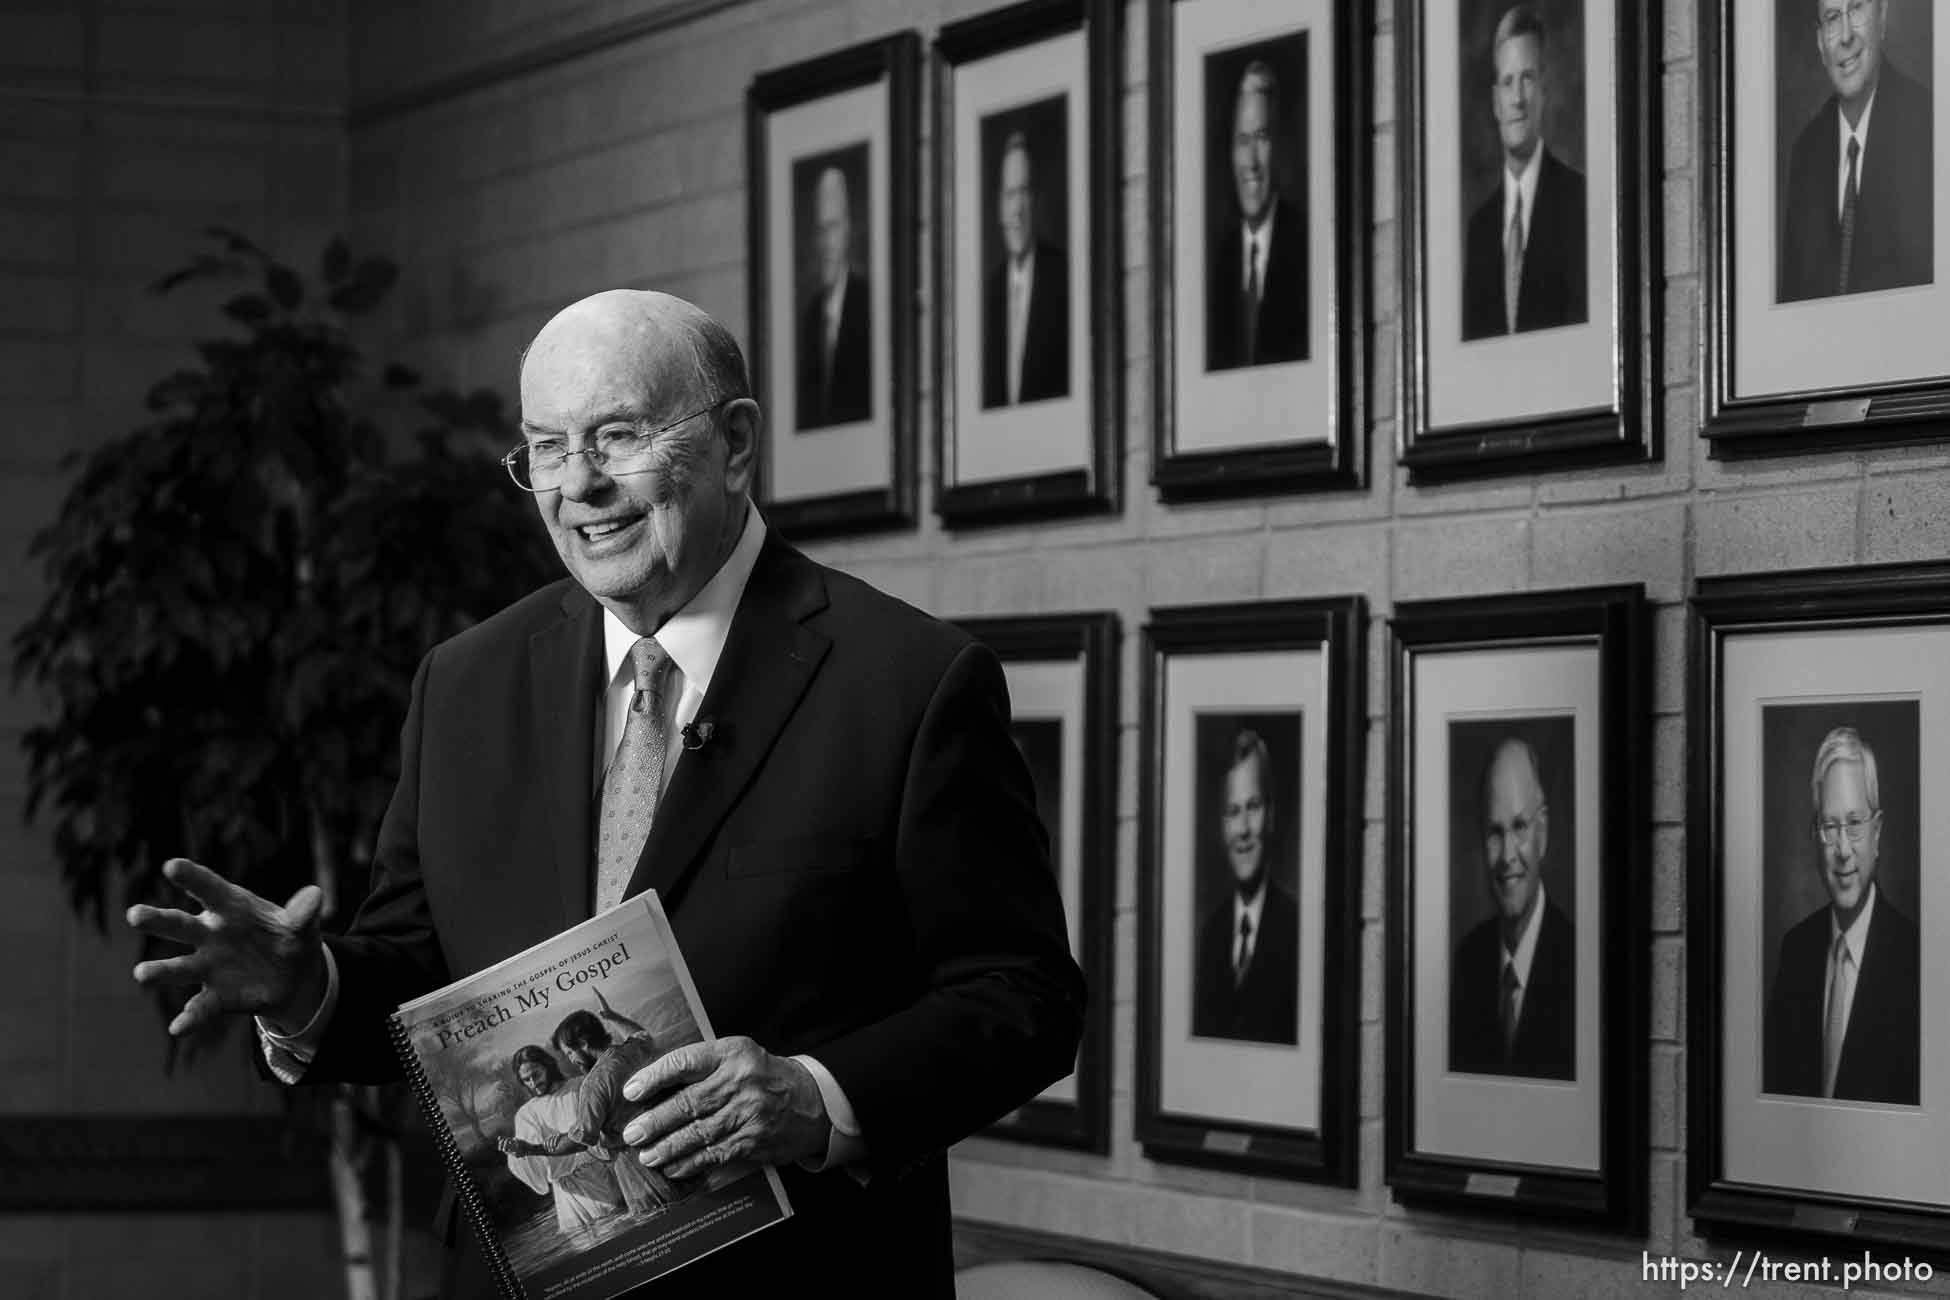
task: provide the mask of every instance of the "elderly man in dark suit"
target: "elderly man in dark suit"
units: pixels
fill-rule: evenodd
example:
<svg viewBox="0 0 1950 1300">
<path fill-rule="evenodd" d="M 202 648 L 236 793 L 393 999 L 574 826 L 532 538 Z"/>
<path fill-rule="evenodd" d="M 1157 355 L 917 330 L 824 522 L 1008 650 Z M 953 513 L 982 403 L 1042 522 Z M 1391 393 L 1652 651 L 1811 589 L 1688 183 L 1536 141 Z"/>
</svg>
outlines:
<svg viewBox="0 0 1950 1300">
<path fill-rule="evenodd" d="M 657 1296 L 775 1295 L 838 1285 L 853 1295 L 952 1295 L 946 1149 L 1072 1070 L 1083 998 L 1028 774 L 1011 737 L 1004 675 L 994 655 L 967 635 L 807 558 L 770 531 L 748 498 L 763 421 L 735 341 L 691 304 L 656 293 L 612 290 L 566 307 L 532 341 L 520 371 L 524 443 L 508 456 L 570 574 L 431 651 L 420 666 L 403 730 L 400 781 L 376 842 L 373 889 L 345 935 L 320 940 L 315 888 L 278 907 L 181 858 L 164 868 L 205 910 L 132 908 L 130 923 L 191 951 L 138 966 L 136 978 L 201 984 L 173 1028 L 180 1033 L 227 1011 L 256 1013 L 271 1069 L 289 1081 L 385 1079 L 399 1074 L 386 1017 L 399 1002 L 494 964 L 645 888 L 657 888 L 719 1039 L 678 1047 L 624 1084 L 624 1095 L 650 1105 L 625 1134 L 668 1179 L 685 1179 L 734 1160 L 776 1165 L 797 1213 L 783 1224 L 656 1283 Z M 472 1237 L 449 1222 L 447 1297 L 489 1297 L 495 1287 Z"/>
<path fill-rule="evenodd" d="M 1207 369 L 1212 371 L 1301 360 L 1309 356 L 1308 319 L 1309 267 L 1307 213 L 1304 204 L 1281 196 L 1277 184 L 1278 157 L 1286 144 L 1281 135 L 1281 86 L 1270 64 L 1256 59 L 1245 68 L 1235 98 L 1229 148 L 1237 210 L 1210 233 L 1211 256 L 1207 266 Z M 1305 166 L 1295 168 L 1304 179 Z"/>
<path fill-rule="evenodd" d="M 1588 320 L 1586 186 L 1584 175 L 1549 151 L 1541 136 L 1547 97 L 1545 28 L 1528 4 L 1505 11 L 1494 33 L 1491 99 L 1502 150 L 1498 184 L 1475 208 L 1465 229 L 1462 338 L 1468 340 L 1580 323 Z"/>
<path fill-rule="evenodd" d="M 1269 754 L 1262 737 L 1248 728 L 1235 736 L 1223 791 L 1222 835 L 1228 869 L 1226 898 L 1209 912 L 1200 928 L 1195 963 L 1192 1033 L 1198 1036 L 1283 1044 L 1298 1042 L 1298 901 L 1292 893 L 1269 876 L 1266 851 L 1276 823 Z"/>
<path fill-rule="evenodd" d="M 810 429 L 865 420 L 872 415 L 872 369 L 869 280 L 851 261 L 852 224 L 851 200 L 845 175 L 838 167 L 823 169 L 815 186 L 815 244 L 819 258 L 819 287 L 802 308 L 798 339 L 797 428 Z"/>
<path fill-rule="evenodd" d="M 1496 913 L 1470 930 L 1457 948 L 1450 974 L 1449 1069 L 1459 1072 L 1570 1080 L 1575 1077 L 1576 1019 L 1576 933 L 1573 924 L 1547 895 L 1542 876 L 1549 843 L 1548 811 L 1535 750 L 1521 739 L 1509 738 L 1499 743 L 1484 771 L 1480 792 L 1485 866 Z"/>
<path fill-rule="evenodd" d="M 1068 261 L 1064 250 L 1035 236 L 1035 175 L 1026 135 L 1012 132 L 1004 144 L 999 166 L 998 213 L 1004 248 L 1004 259 L 990 271 L 984 297 L 983 408 L 991 408 L 1066 396 L 1069 392 L 1070 347 Z"/>
<path fill-rule="evenodd" d="M 1827 734 L 1817 752 L 1812 779 L 1816 865 L 1830 902 L 1790 929 L 1781 942 L 1766 1007 L 1763 1035 L 1763 1092 L 1911 1105 L 1920 1101 L 1920 946 L 1917 926 L 1877 886 L 1882 816 L 1875 754 L 1852 727 L 1838 727 Z"/>
<path fill-rule="evenodd" d="M 1933 283 L 1934 187 L 1938 172 L 1933 153 L 1933 115 L 1930 92 L 1903 73 L 1884 54 L 1888 0 L 1816 0 L 1816 42 L 1834 91 L 1796 138 L 1790 156 L 1782 217 L 1778 293 L 1781 302 Z"/>
</svg>

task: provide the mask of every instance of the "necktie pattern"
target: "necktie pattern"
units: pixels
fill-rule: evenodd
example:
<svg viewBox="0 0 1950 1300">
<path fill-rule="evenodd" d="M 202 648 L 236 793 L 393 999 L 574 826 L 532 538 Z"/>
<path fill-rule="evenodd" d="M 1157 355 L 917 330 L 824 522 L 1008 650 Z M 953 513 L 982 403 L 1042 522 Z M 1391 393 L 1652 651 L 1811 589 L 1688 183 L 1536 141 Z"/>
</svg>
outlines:
<svg viewBox="0 0 1950 1300">
<path fill-rule="evenodd" d="M 1855 975 L 1855 963 L 1843 936 L 1838 935 L 1833 946 L 1823 1041 L 1822 1097 L 1833 1097 L 1841 1053 L 1846 1035 L 1848 1015 Z"/>
<path fill-rule="evenodd" d="M 1523 249 L 1522 198 L 1520 191 L 1513 205 L 1511 219 L 1506 235 L 1504 255 L 1506 321 L 1509 332 L 1516 332 Z"/>
<path fill-rule="evenodd" d="M 605 778 L 598 821 L 596 911 L 601 912 L 621 901 L 646 841 L 662 781 L 667 751 L 664 690 L 670 659 L 654 637 L 640 638 L 631 649 L 636 685 L 624 731 Z"/>
<path fill-rule="evenodd" d="M 1838 275 L 1837 294 L 1849 293 L 1850 269 L 1854 239 L 1858 192 L 1858 162 L 1860 154 L 1860 145 L 1857 139 L 1851 137 L 1848 144 L 1848 167 L 1845 180 L 1841 224 L 1841 241 L 1838 262 Z"/>
</svg>

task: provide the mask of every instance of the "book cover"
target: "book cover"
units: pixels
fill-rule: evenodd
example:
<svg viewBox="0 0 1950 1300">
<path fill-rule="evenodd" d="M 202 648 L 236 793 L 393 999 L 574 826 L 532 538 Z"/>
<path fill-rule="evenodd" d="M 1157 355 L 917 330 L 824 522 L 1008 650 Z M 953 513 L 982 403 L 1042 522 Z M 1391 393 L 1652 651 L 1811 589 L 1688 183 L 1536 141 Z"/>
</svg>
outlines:
<svg viewBox="0 0 1950 1300">
<path fill-rule="evenodd" d="M 643 1166 L 619 1134 L 644 1105 L 624 1099 L 621 1087 L 633 1074 L 674 1048 L 711 1037 L 710 1026 L 654 890 L 641 894 L 520 954 L 400 1007 L 392 1028 L 427 1119 L 506 1296 L 513 1300 L 606 1300 L 785 1218 L 792 1212 L 774 1171 L 732 1164 L 678 1184 Z"/>
</svg>

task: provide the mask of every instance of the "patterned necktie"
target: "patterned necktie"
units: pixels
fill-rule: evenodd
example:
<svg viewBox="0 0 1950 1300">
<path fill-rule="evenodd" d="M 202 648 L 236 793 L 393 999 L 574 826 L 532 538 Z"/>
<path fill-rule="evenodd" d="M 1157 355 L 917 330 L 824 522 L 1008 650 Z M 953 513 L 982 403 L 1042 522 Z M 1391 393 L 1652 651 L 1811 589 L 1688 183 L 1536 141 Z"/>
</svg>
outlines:
<svg viewBox="0 0 1950 1300">
<path fill-rule="evenodd" d="M 1243 982 L 1251 954 L 1252 925 L 1249 914 L 1241 913 L 1237 946 L 1234 965 L 1235 987 Z"/>
<path fill-rule="evenodd" d="M 1518 304 L 1523 250 L 1522 198 L 1520 190 L 1513 205 L 1504 250 L 1506 320 L 1508 332 L 1516 333 Z"/>
<path fill-rule="evenodd" d="M 601 796 L 597 848 L 597 912 L 604 911 L 622 900 L 648 835 L 665 767 L 667 740 L 663 694 L 670 657 L 653 637 L 643 637 L 631 649 L 636 685 L 624 731 L 606 776 Z"/>
<path fill-rule="evenodd" d="M 1821 1096 L 1833 1097 L 1840 1059 L 1846 1033 L 1849 1007 L 1855 976 L 1855 963 L 1843 936 L 1837 935 L 1831 957 L 1831 967 L 1823 1042 L 1823 1066 Z"/>
<path fill-rule="evenodd" d="M 1841 240 L 1838 268 L 1837 294 L 1849 293 L 1850 267 L 1855 230 L 1858 190 L 1858 165 L 1860 146 L 1858 140 L 1851 136 L 1848 145 L 1848 167 L 1845 180 L 1841 224 Z"/>
<path fill-rule="evenodd" d="M 1510 1057 L 1513 1048 L 1518 1016 L 1518 1001 L 1521 985 L 1512 963 L 1506 959 L 1503 965 L 1499 1017 L 1503 1054 L 1506 1060 Z"/>
</svg>

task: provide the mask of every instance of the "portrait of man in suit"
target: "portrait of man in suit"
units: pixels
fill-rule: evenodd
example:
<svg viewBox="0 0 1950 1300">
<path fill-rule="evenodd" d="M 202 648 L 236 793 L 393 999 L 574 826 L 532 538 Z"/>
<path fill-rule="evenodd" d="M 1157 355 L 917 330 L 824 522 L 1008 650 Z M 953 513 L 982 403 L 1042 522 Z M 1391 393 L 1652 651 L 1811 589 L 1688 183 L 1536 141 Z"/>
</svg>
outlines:
<svg viewBox="0 0 1950 1300">
<path fill-rule="evenodd" d="M 863 210 L 856 206 L 856 196 L 864 191 L 866 148 L 865 144 L 794 164 L 795 180 L 812 178 L 809 186 L 795 186 L 795 200 L 810 205 L 813 266 L 799 281 L 807 285 L 798 319 L 796 428 L 807 430 L 866 420 L 872 415 L 872 350 L 870 286 L 859 251 L 866 246 Z"/>
<path fill-rule="evenodd" d="M 1494 742 L 1474 792 L 1480 862 L 1493 913 L 1466 932 L 1455 950 L 1450 972 L 1449 1069 L 1455 1072 L 1566 1080 L 1575 1078 L 1577 933 L 1572 922 L 1546 888 L 1545 873 L 1551 847 L 1551 814 L 1539 751 L 1528 739 L 1509 733 Z M 1454 790 L 1451 797 L 1467 798 L 1464 790 Z"/>
<path fill-rule="evenodd" d="M 983 300 L 983 408 L 988 409 L 1067 396 L 1070 391 L 1069 261 L 1064 246 L 1044 233 L 1053 223 L 1039 222 L 1041 194 L 1064 184 L 1062 142 L 1064 99 L 1060 96 L 1033 107 L 983 122 L 985 137 L 994 127 L 1031 118 L 1044 139 L 1053 136 L 1046 163 L 1032 147 L 1030 133 L 1018 125 L 1008 130 L 1001 143 L 992 205 L 1000 247 L 987 275 Z"/>
<path fill-rule="evenodd" d="M 1208 158 L 1208 194 L 1214 195 L 1207 226 L 1206 305 L 1206 365 L 1209 372 L 1303 360 L 1309 356 L 1309 280 L 1305 118 L 1306 32 L 1246 49 L 1207 56 L 1207 110 L 1216 120 L 1206 134 L 1224 141 Z"/>
<path fill-rule="evenodd" d="M 1495 182 L 1476 202 L 1463 232 L 1462 337 L 1465 341 L 1581 323 L 1588 319 L 1586 182 L 1583 174 L 1545 141 L 1544 129 L 1554 83 L 1553 62 L 1572 53 L 1550 49 L 1543 21 L 1534 7 L 1521 3 L 1503 12 L 1491 38 L 1492 79 L 1487 100 L 1496 131 L 1498 164 Z M 1472 110 L 1460 116 L 1465 132 L 1481 120 Z"/>
<path fill-rule="evenodd" d="M 1881 778 L 1875 751 L 1854 726 L 1836 726 L 1825 734 L 1815 755 L 1809 789 L 1808 852 L 1828 902 L 1784 933 L 1772 969 L 1763 1029 L 1763 1092 L 1775 1094 L 1909 1105 L 1918 1105 L 1920 1074 L 1920 947 L 1917 923 L 1898 909 L 1878 882 L 1885 827 Z"/>
<path fill-rule="evenodd" d="M 1213 874 L 1224 873 L 1224 895 L 1203 917 L 1196 943 L 1192 1032 L 1194 1036 L 1291 1045 L 1298 1039 L 1298 900 L 1292 891 L 1273 877 L 1270 860 L 1280 812 L 1274 791 L 1279 788 L 1267 743 L 1256 730 L 1242 727 L 1232 735 L 1221 785 L 1202 780 L 1201 791 L 1212 789 L 1220 801 L 1220 854 Z"/>
<path fill-rule="evenodd" d="M 1890 0 L 1785 0 L 1813 26 L 1792 25 L 1803 37 L 1781 53 L 1784 82 L 1810 44 L 1819 55 L 1826 95 L 1798 131 L 1787 154 L 1785 185 L 1780 187 L 1778 301 L 1789 302 L 1933 283 L 1934 195 L 1933 108 L 1931 90 L 1904 71 L 1888 53 Z M 1807 106 L 1782 104 L 1783 125 L 1802 120 Z M 1918 57 L 1926 70 L 1931 60 L 1926 40 Z M 1920 21 L 1927 23 L 1929 15 L 1917 6 Z"/>
</svg>

